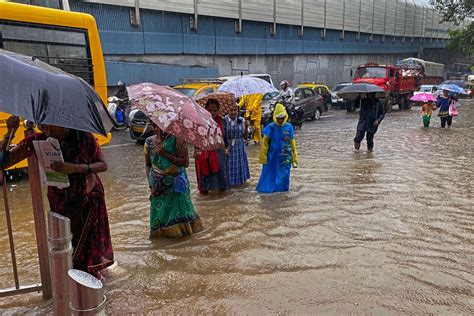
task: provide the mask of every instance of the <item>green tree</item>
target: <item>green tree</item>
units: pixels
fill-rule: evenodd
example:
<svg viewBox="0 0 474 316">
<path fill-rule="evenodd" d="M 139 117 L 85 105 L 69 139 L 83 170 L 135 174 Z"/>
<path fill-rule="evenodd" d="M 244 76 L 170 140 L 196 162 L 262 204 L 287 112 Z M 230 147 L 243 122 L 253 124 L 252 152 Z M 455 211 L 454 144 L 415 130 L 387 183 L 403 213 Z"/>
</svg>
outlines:
<svg viewBox="0 0 474 316">
<path fill-rule="evenodd" d="M 435 9 L 441 13 L 443 17 L 443 21 L 454 22 L 457 26 L 462 22 L 473 18 L 474 12 L 474 0 L 432 0 L 431 3 Z M 450 49 L 461 51 L 474 58 L 474 22 L 471 22 L 466 28 L 450 30 L 450 41 L 447 47 Z"/>
<path fill-rule="evenodd" d="M 441 13 L 444 21 L 454 22 L 457 25 L 469 18 L 473 18 L 474 8 L 474 0 L 432 0 L 431 3 L 435 9 Z"/>
<path fill-rule="evenodd" d="M 450 49 L 458 50 L 463 52 L 472 57 L 474 57 L 474 23 L 470 23 L 465 29 L 456 29 L 450 31 L 450 41 L 447 46 Z"/>
</svg>

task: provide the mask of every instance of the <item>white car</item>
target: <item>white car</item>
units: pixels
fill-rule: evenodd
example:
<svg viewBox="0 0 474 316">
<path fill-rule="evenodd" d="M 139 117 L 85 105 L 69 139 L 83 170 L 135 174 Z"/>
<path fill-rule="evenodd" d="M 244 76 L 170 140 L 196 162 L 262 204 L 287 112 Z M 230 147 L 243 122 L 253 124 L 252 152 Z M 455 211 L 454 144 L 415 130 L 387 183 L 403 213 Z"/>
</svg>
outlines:
<svg viewBox="0 0 474 316">
<path fill-rule="evenodd" d="M 352 83 L 348 82 L 338 83 L 330 92 L 331 96 L 331 104 L 334 106 L 338 105 L 341 106 L 341 104 L 344 104 L 344 100 L 343 99 L 338 97 L 337 94 L 338 91 L 347 86 L 352 85 Z"/>
<path fill-rule="evenodd" d="M 441 93 L 441 92 L 436 85 L 421 85 L 419 90 L 414 92 L 414 96 L 415 95 L 422 93 L 430 93 L 434 95 L 432 96 L 438 97 Z"/>
</svg>

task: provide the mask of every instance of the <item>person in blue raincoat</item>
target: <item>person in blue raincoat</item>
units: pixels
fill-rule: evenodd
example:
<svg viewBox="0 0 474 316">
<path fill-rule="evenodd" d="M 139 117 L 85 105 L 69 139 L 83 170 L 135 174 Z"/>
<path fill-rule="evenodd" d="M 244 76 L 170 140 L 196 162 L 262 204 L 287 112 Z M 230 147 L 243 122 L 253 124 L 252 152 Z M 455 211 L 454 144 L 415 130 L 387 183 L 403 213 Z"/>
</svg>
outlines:
<svg viewBox="0 0 474 316">
<path fill-rule="evenodd" d="M 273 123 L 266 126 L 263 132 L 264 136 L 261 149 L 259 162 L 263 165 L 262 172 L 257 187 L 257 191 L 263 193 L 268 193 L 288 191 L 290 182 L 290 174 L 292 166 L 297 168 L 297 157 L 296 142 L 294 138 L 294 131 L 291 124 L 287 123 L 288 115 L 283 105 L 278 103 L 275 108 L 273 116 Z"/>
</svg>

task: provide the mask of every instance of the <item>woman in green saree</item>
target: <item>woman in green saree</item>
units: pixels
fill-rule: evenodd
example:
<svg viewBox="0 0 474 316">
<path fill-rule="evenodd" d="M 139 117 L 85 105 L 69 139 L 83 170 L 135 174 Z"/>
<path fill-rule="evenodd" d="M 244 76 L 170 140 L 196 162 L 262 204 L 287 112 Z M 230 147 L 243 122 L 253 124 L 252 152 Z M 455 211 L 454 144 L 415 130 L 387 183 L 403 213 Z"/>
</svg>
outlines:
<svg viewBox="0 0 474 316">
<path fill-rule="evenodd" d="M 179 238 L 204 230 L 199 216 L 195 210 L 190 197 L 189 183 L 185 169 L 189 166 L 189 160 L 187 147 L 184 141 L 161 131 L 158 126 L 152 123 L 154 131 L 154 135 L 146 139 L 144 148 L 146 169 L 150 192 L 151 209 L 150 212 L 150 238 L 161 237 Z"/>
</svg>

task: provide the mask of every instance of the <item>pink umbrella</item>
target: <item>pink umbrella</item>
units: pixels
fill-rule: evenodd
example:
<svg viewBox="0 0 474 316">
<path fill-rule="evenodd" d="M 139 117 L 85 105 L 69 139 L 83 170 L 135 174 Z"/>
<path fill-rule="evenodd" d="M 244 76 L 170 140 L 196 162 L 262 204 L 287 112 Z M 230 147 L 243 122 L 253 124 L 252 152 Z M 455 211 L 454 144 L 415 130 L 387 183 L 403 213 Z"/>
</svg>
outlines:
<svg viewBox="0 0 474 316">
<path fill-rule="evenodd" d="M 435 102 L 438 100 L 430 93 L 419 93 L 410 98 L 411 101 L 420 102 L 431 102 L 431 101 Z"/>
<path fill-rule="evenodd" d="M 152 83 L 142 83 L 129 86 L 127 90 L 133 107 L 139 109 L 144 113 L 162 130 L 186 141 L 204 150 L 209 150 L 224 147 L 222 132 L 218 125 L 212 118 L 211 114 L 190 98 L 169 87 L 159 85 Z"/>
</svg>

